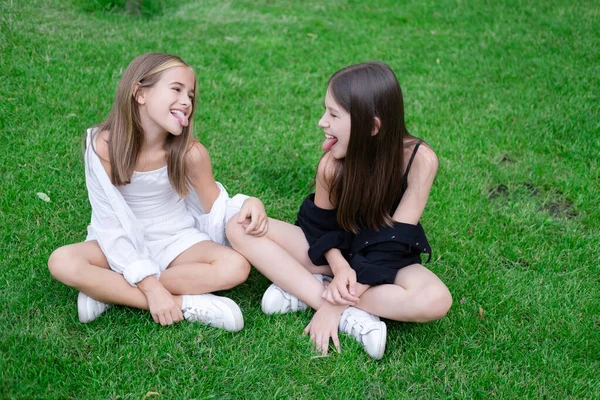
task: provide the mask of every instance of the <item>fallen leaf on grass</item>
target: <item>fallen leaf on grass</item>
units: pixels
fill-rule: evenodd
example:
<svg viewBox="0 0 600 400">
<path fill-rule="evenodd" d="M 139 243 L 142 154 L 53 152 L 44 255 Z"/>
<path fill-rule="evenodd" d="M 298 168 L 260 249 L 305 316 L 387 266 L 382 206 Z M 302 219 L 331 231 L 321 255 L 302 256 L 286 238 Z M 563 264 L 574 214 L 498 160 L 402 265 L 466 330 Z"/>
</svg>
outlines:
<svg viewBox="0 0 600 400">
<path fill-rule="evenodd" d="M 312 33 L 307 33 L 307 36 L 311 37 L 313 39 L 317 38 L 317 35 Z"/>
<path fill-rule="evenodd" d="M 460 304 L 464 304 L 466 302 L 466 298 L 464 297 L 462 297 L 460 301 Z"/>
<path fill-rule="evenodd" d="M 160 394 L 159 393 L 150 391 L 145 394 L 144 398 L 147 398 L 151 396 L 160 396 Z"/>
<path fill-rule="evenodd" d="M 42 192 L 38 192 L 37 195 L 39 198 L 45 202 L 50 202 L 51 200 L 48 195 Z"/>
<path fill-rule="evenodd" d="M 479 313 L 478 315 L 481 320 L 485 319 L 484 318 L 484 310 L 481 306 L 479 309 Z"/>
</svg>

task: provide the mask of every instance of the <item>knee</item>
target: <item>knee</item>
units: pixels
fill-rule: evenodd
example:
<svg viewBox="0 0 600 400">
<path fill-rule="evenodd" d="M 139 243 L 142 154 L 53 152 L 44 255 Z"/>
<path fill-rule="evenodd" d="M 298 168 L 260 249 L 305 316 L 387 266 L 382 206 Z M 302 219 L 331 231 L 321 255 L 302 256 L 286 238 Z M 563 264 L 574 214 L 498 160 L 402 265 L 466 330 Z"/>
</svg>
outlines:
<svg viewBox="0 0 600 400">
<path fill-rule="evenodd" d="M 421 315 L 420 322 L 424 322 L 438 320 L 444 317 L 449 310 L 452 304 L 452 298 L 451 294 L 445 285 L 441 284 L 442 285 L 433 285 L 426 288 L 421 294 Z"/>
<path fill-rule="evenodd" d="M 69 286 L 74 286 L 75 283 L 77 270 L 75 261 L 76 257 L 70 250 L 69 246 L 65 246 L 57 249 L 50 255 L 48 262 L 48 266 L 51 276 L 55 279 Z"/>
<path fill-rule="evenodd" d="M 250 263 L 240 254 L 232 250 L 232 254 L 228 257 L 227 262 L 222 264 L 223 289 L 230 289 L 246 281 L 249 275 L 251 268 Z"/>
<path fill-rule="evenodd" d="M 246 236 L 243 225 L 237 222 L 238 214 L 236 214 L 230 218 L 226 225 L 226 234 L 227 238 L 233 247 L 236 248 L 239 244 L 242 239 Z"/>
</svg>

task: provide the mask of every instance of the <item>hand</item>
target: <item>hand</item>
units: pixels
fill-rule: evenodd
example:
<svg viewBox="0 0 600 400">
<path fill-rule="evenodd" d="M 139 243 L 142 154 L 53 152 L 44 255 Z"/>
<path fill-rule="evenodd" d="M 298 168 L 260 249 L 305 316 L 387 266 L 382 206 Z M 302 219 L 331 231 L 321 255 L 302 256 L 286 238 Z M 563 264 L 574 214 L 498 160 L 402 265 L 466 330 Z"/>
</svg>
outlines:
<svg viewBox="0 0 600 400">
<path fill-rule="evenodd" d="M 171 325 L 184 319 L 183 317 L 181 309 L 175 301 L 171 293 L 165 289 L 163 285 L 155 278 L 151 276 L 138 283 L 138 286 L 146 296 L 150 312 L 154 321 L 161 324 L 162 326 Z"/>
<path fill-rule="evenodd" d="M 237 223 L 243 224 L 246 234 L 260 237 L 267 233 L 268 229 L 268 219 L 262 203 L 259 199 L 251 197 L 245 200 L 239 213 Z"/>
<path fill-rule="evenodd" d="M 329 341 L 331 339 L 338 353 L 341 353 L 340 345 L 338 335 L 338 328 L 341 315 L 345 307 L 334 306 L 324 303 L 316 312 L 310 322 L 304 330 L 304 333 L 309 335 L 311 340 L 315 345 L 318 351 L 325 355 L 328 355 Z"/>
<path fill-rule="evenodd" d="M 359 301 L 359 297 L 356 296 L 357 284 L 356 272 L 348 265 L 342 267 L 338 267 L 335 271 L 334 277 L 331 283 L 327 287 L 323 293 L 321 298 L 334 305 L 354 305 Z"/>
</svg>

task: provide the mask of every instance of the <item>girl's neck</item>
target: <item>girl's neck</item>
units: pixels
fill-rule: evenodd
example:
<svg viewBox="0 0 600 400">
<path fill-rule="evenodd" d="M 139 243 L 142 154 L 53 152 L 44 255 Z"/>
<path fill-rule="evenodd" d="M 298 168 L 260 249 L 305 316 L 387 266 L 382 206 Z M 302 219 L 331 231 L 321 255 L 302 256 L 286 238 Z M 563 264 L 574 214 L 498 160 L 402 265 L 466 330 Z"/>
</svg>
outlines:
<svg viewBox="0 0 600 400">
<path fill-rule="evenodd" d="M 168 132 L 162 132 L 150 129 L 144 129 L 144 142 L 141 150 L 144 152 L 150 152 L 159 151 L 163 150 L 165 145 L 166 139 L 169 134 Z"/>
</svg>

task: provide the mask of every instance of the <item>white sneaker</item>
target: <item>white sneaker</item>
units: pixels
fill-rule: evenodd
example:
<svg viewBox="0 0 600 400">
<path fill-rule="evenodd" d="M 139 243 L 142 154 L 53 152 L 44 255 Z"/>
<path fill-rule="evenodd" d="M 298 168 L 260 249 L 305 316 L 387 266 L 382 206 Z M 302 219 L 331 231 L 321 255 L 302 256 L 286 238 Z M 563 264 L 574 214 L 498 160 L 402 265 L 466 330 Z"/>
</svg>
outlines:
<svg viewBox="0 0 600 400">
<path fill-rule="evenodd" d="M 288 293 L 283 289 L 275 284 L 271 284 L 262 297 L 261 306 L 264 313 L 269 315 L 277 313 L 280 314 L 284 314 L 290 312 L 303 311 L 307 309 L 308 305 L 296 297 Z M 331 277 L 319 274 L 314 274 L 312 275 L 321 282 L 326 281 L 331 282 L 332 278 Z"/>
<path fill-rule="evenodd" d="M 239 306 L 231 299 L 211 294 L 203 294 L 199 295 L 182 295 L 182 309 L 184 318 L 187 320 L 200 323 L 218 328 L 222 328 L 228 331 L 238 331 L 242 329 L 244 325 L 243 316 Z"/>
<path fill-rule="evenodd" d="M 78 296 L 77 305 L 78 309 L 78 313 L 79 319 L 81 323 L 86 323 L 90 322 L 94 320 L 100 315 L 106 311 L 111 305 L 97 301 L 88 296 L 81 292 L 80 292 Z"/>
<path fill-rule="evenodd" d="M 359 343 L 363 344 L 365 351 L 373 358 L 378 360 L 382 358 L 385 350 L 386 340 L 386 324 L 378 319 L 380 318 L 367 312 L 353 307 L 348 307 L 343 313 L 339 325 L 339 331 L 344 332 L 355 338 Z"/>
</svg>

